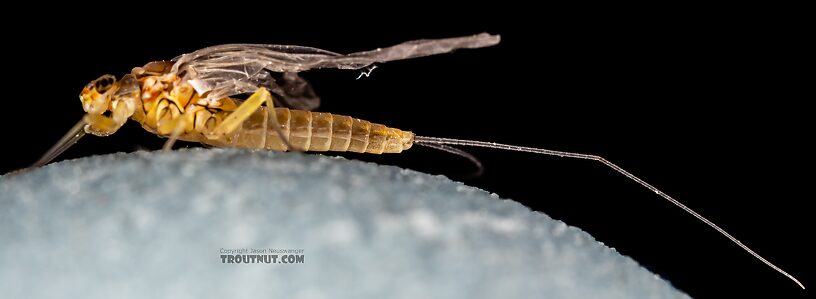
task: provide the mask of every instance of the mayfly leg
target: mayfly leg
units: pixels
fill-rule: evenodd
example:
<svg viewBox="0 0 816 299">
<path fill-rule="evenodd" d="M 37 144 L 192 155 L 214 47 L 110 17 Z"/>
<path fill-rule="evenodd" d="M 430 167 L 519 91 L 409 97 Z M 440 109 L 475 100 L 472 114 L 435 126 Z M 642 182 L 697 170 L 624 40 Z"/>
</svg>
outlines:
<svg viewBox="0 0 816 299">
<path fill-rule="evenodd" d="M 271 123 L 273 128 L 280 139 L 289 151 L 301 151 L 303 150 L 294 147 L 290 144 L 289 139 L 284 133 L 279 123 L 275 109 L 274 102 L 272 97 L 270 93 L 266 89 L 262 87 L 259 91 L 255 92 L 262 92 L 266 94 L 264 96 L 267 107 L 267 118 L 273 120 L 270 122 L 268 121 L 264 122 L 264 125 Z M 266 134 L 264 134 L 264 141 L 266 137 Z"/>
<path fill-rule="evenodd" d="M 84 118 L 76 124 L 56 143 L 38 160 L 30 167 L 39 167 L 45 165 L 69 148 L 85 135 L 84 127 L 87 123 Z"/>
<path fill-rule="evenodd" d="M 217 138 L 233 132 L 238 129 L 241 124 L 247 119 L 265 103 L 267 104 L 267 116 L 272 118 L 272 126 L 285 146 L 290 150 L 297 150 L 290 143 L 287 137 L 283 133 L 276 116 L 272 97 L 269 91 L 265 88 L 261 87 L 254 93 L 235 110 L 225 118 L 226 119 L 210 132 L 207 133 L 210 138 Z M 264 148 L 263 144 L 258 148 Z"/>
<path fill-rule="evenodd" d="M 414 143 L 421 145 L 439 145 L 468 146 L 489 148 L 520 152 L 526 152 L 553 156 L 597 161 L 611 168 L 621 174 L 645 187 L 693 216 L 717 231 L 744 250 L 774 270 L 790 279 L 805 290 L 805 286 L 794 277 L 761 256 L 740 241 L 712 222 L 662 191 L 613 163 L 600 156 L 570 152 L 552 150 L 503 144 L 490 142 L 445 138 L 421 136 L 415 136 Z"/>
<path fill-rule="evenodd" d="M 168 151 L 172 150 L 173 144 L 177 141 L 181 134 L 188 125 L 187 119 L 184 114 L 183 114 L 169 122 L 169 126 L 173 128 L 170 135 L 167 140 L 164 144 L 162 148 L 163 151 Z"/>
</svg>

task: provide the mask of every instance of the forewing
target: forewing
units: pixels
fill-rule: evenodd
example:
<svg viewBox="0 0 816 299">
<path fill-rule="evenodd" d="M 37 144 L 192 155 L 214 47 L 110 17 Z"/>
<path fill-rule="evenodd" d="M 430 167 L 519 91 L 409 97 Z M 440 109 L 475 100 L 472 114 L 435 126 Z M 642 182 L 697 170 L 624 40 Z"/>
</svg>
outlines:
<svg viewBox="0 0 816 299">
<path fill-rule="evenodd" d="M 298 76 L 296 72 L 319 68 L 358 69 L 377 63 L 420 57 L 450 52 L 462 48 L 477 48 L 495 45 L 499 42 L 499 36 L 483 33 L 477 35 L 453 38 L 416 40 L 402 43 L 394 46 L 345 55 L 310 47 L 282 45 L 230 44 L 210 47 L 177 57 L 172 71 L 179 74 L 193 86 L 199 94 L 206 94 L 209 99 L 253 92 L 263 85 L 282 97 L 281 102 L 288 107 L 308 110 L 319 106 L 319 100 L 307 82 Z M 269 71 L 283 74 L 283 78 L 277 80 L 270 75 Z"/>
</svg>

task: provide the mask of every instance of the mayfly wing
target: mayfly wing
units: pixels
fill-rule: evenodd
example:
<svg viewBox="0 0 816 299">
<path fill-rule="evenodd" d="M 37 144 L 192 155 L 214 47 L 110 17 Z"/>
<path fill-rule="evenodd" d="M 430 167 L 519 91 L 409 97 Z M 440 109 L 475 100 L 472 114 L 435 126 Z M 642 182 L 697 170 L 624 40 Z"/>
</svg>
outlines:
<svg viewBox="0 0 816 299">
<path fill-rule="evenodd" d="M 379 63 L 434 55 L 446 53 L 453 51 L 457 49 L 478 48 L 493 46 L 500 42 L 500 36 L 482 33 L 475 35 L 462 37 L 439 39 L 426 39 L 410 41 L 386 48 L 381 48 L 369 51 L 354 53 L 326 62 L 318 67 L 327 67 L 343 69 L 357 69 L 369 66 L 374 63 Z"/>
<path fill-rule="evenodd" d="M 280 95 L 279 105 L 296 109 L 307 110 L 312 110 L 318 107 L 320 103 L 320 99 L 307 81 L 294 72 L 285 72 L 274 86 L 266 86 L 274 93 Z"/>
<path fill-rule="evenodd" d="M 298 76 L 298 72 L 319 68 L 360 69 L 374 64 L 439 54 L 463 48 L 479 48 L 495 45 L 500 41 L 499 35 L 482 34 L 452 38 L 408 41 L 394 46 L 345 55 L 310 47 L 283 45 L 245 44 L 229 44 L 210 47 L 177 57 L 171 71 L 181 75 L 184 80 L 191 83 L 199 94 L 208 93 L 208 97 L 216 98 L 253 92 L 262 86 L 276 93 L 281 97 L 280 104 L 290 108 L 309 110 L 316 108 L 319 104 L 319 99 L 306 81 Z M 281 78 L 273 77 L 270 72 L 281 74 Z"/>
<path fill-rule="evenodd" d="M 275 48 L 280 47 L 275 45 L 242 45 L 238 48 L 233 49 L 231 44 L 212 47 L 223 49 L 200 57 L 187 63 L 183 63 L 186 56 L 182 56 L 174 66 L 185 81 L 190 83 L 199 94 L 206 94 L 208 98 L 221 98 L 235 95 L 253 93 L 261 87 L 265 87 L 277 95 L 275 98 L 280 106 L 303 110 L 311 110 L 319 106 L 320 100 L 314 92 L 308 82 L 291 72 L 277 73 L 270 73 L 269 67 L 271 59 L 264 59 L 257 56 L 257 47 L 264 46 Z M 199 55 L 194 53 L 186 55 Z M 210 49 L 206 48 L 198 51 Z"/>
</svg>

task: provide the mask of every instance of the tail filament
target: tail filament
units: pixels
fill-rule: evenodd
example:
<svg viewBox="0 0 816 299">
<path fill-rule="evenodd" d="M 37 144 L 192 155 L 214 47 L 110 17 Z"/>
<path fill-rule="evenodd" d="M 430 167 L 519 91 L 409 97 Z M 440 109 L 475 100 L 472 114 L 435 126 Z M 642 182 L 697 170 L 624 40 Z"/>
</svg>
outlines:
<svg viewBox="0 0 816 299">
<path fill-rule="evenodd" d="M 415 136 L 414 144 L 425 145 L 441 145 L 468 146 L 489 148 L 521 152 L 526 152 L 546 155 L 562 157 L 597 161 L 611 168 L 643 186 L 662 197 L 706 224 L 720 233 L 747 252 L 762 262 L 776 271 L 792 280 L 804 290 L 805 286 L 794 277 L 756 253 L 737 239 L 712 222 L 675 199 L 622 168 L 600 156 L 594 155 L 527 147 L 488 142 L 423 136 Z"/>
</svg>

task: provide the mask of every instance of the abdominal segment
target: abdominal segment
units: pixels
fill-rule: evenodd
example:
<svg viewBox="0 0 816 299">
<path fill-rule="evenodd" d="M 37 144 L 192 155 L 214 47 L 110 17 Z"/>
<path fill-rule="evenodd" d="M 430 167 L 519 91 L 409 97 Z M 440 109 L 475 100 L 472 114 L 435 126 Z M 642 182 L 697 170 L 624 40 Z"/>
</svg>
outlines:
<svg viewBox="0 0 816 299">
<path fill-rule="evenodd" d="M 413 143 L 414 134 L 410 132 L 392 128 L 347 116 L 334 114 L 282 108 L 275 108 L 275 115 L 282 134 L 288 139 L 289 143 L 295 150 L 304 151 L 345 151 L 376 154 L 389 153 L 399 153 L 411 147 Z M 266 107 L 262 107 L 253 114 L 233 133 L 218 139 L 209 139 L 203 138 L 197 141 L 215 146 L 249 148 L 282 151 L 290 150 L 274 129 L 273 118 L 268 115 Z"/>
</svg>

